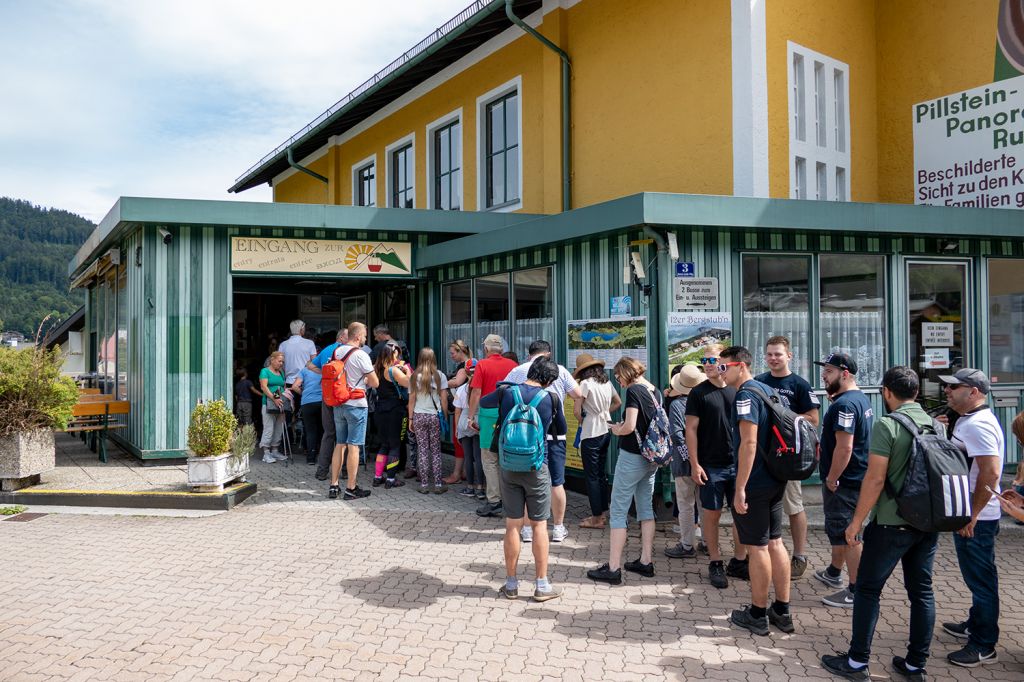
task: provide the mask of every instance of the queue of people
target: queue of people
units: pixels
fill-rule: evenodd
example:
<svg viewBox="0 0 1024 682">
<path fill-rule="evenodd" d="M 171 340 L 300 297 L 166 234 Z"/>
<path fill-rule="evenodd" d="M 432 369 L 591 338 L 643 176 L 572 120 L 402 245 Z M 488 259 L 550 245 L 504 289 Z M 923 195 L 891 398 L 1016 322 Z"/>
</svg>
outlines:
<svg viewBox="0 0 1024 682">
<path fill-rule="evenodd" d="M 419 492 L 441 494 L 464 482 L 458 493 L 478 501 L 480 517 L 504 517 L 506 579 L 498 594 L 511 600 L 519 597 L 518 561 L 523 543 L 531 543 L 535 566 L 534 600 L 547 601 L 563 594 L 547 575 L 548 544 L 563 542 L 570 534 L 565 522 L 566 398 L 572 399 L 590 514 L 580 522 L 580 528 L 610 531 L 608 560 L 586 574 L 592 580 L 618 586 L 624 571 L 643 577 L 655 576 L 653 489 L 660 462 L 650 457 L 660 435 L 668 452 L 678 512 L 678 540 L 662 551 L 671 560 L 708 556 L 707 580 L 714 588 L 726 588 L 731 578 L 750 582 L 750 603 L 732 611 L 730 622 L 757 635 L 797 630 L 790 608 L 790 584 L 807 572 L 807 522 L 800 481 L 776 479 L 765 458 L 777 448 L 772 401 L 818 428 L 825 534 L 832 548 L 830 562 L 810 575 L 835 592 L 822 595 L 823 605 L 853 611 L 849 651 L 821 657 L 823 668 L 849 679 L 867 679 L 872 638 L 880 609 L 880 593 L 898 563 L 902 564 L 906 591 L 911 604 L 907 653 L 893 658 L 892 669 L 905 676 L 923 679 L 936 623 L 932 573 L 939 532 L 917 528 L 904 517 L 899 497 L 923 432 L 946 436 L 971 464 L 964 485 L 966 523 L 953 535 L 958 564 L 973 603 L 960 621 L 942 623 L 942 630 L 963 643 L 946 657 L 954 666 L 973 667 L 997 660 L 999 597 L 995 550 L 1002 511 L 1024 522 L 1024 488 L 1003 492 L 1000 487 L 1004 451 L 1003 430 L 986 401 L 992 386 L 982 370 L 967 368 L 941 378 L 952 419 L 933 420 L 918 404 L 919 378 L 909 367 L 887 369 L 880 389 L 887 413 L 879 417 L 857 382 L 858 366 L 850 355 L 836 351 L 817 363 L 830 405 L 824 414 L 808 380 L 792 373 L 790 341 L 782 335 L 768 339 L 764 351 L 768 371 L 754 376 L 752 353 L 743 346 L 708 345 L 699 364 L 677 366 L 664 393 L 647 378 L 643 363 L 623 356 L 610 371 L 626 396 L 622 401 L 602 361 L 581 352 L 573 372 L 553 361 L 549 342 L 534 340 L 524 363 L 508 358 L 503 338 L 493 334 L 483 340 L 484 358 L 474 358 L 468 345 L 457 339 L 447 349 L 456 371 L 444 375 L 432 348 L 421 348 L 413 366 L 407 348 L 383 327 L 374 328 L 375 347 L 366 348 L 367 327 L 354 321 L 319 353 L 292 337 L 272 353 L 256 387 L 242 374 L 235 393 L 260 396 L 265 428 L 260 443 L 266 463 L 279 462 L 284 392 L 300 396 L 300 414 L 307 427 L 307 461 L 317 466 L 316 478 L 329 481 L 328 497 L 352 500 L 371 495 L 356 482 L 371 406 L 377 442 L 372 486 L 402 487 L 398 474 L 405 454 L 407 477 L 418 476 Z M 332 408 L 320 387 L 326 365 L 341 365 L 348 399 Z M 630 505 L 640 526 L 639 556 L 625 562 Z M 460 445 L 455 471 L 442 477 L 441 438 Z M 724 508 L 730 507 L 733 527 L 731 557 L 725 564 L 720 527 Z M 608 485 L 608 454 L 614 434 L 618 449 L 612 482 Z M 1013 421 L 1013 433 L 1024 444 L 1024 412 Z M 783 541 L 783 517 L 789 518 L 792 553 Z M 449 434 L 449 404 L 455 414 Z"/>
</svg>

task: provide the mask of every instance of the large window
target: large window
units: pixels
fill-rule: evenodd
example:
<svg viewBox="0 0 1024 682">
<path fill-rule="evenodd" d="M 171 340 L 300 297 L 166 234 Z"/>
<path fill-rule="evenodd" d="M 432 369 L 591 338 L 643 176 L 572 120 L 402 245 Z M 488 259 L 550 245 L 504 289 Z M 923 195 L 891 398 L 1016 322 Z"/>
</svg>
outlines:
<svg viewBox="0 0 1024 682">
<path fill-rule="evenodd" d="M 355 171 L 355 182 L 354 205 L 371 207 L 376 205 L 376 189 L 375 164 L 371 162 L 359 168 Z"/>
<path fill-rule="evenodd" d="M 410 143 L 390 152 L 390 206 L 400 208 L 413 208 L 414 202 L 414 174 L 413 147 Z"/>
<path fill-rule="evenodd" d="M 988 283 L 990 376 L 993 382 L 1004 383 L 1024 383 L 1024 260 L 1010 259 L 989 259 L 988 264 Z"/>
<path fill-rule="evenodd" d="M 520 176 L 519 105 L 518 91 L 513 91 L 485 105 L 485 140 L 484 171 L 486 179 L 485 186 L 485 208 L 496 208 L 517 203 L 520 198 L 519 180 Z"/>
<path fill-rule="evenodd" d="M 966 316 L 968 274 L 966 261 L 921 260 L 906 262 L 907 290 L 906 288 L 911 367 L 918 371 L 921 378 L 919 401 L 927 408 L 935 408 L 945 403 L 940 376 L 952 373 L 965 366 L 966 342 L 964 323 Z"/>
<path fill-rule="evenodd" d="M 849 126 L 848 65 L 792 42 L 788 42 L 789 68 L 788 72 L 790 99 L 790 198 L 846 201 L 849 196 L 850 158 Z M 809 191 L 807 181 L 813 177 L 814 187 Z"/>
<path fill-rule="evenodd" d="M 886 307 L 885 256 L 858 255 L 854 257 L 847 255 L 830 254 L 819 256 L 819 287 L 818 346 L 821 357 L 836 351 L 849 353 L 858 363 L 857 383 L 866 386 L 880 385 L 886 366 Z"/>
<path fill-rule="evenodd" d="M 793 354 L 792 371 L 811 381 L 812 341 L 811 337 L 809 299 L 810 257 L 804 256 L 747 255 L 743 256 L 743 327 L 746 344 L 754 355 L 754 369 L 759 372 L 766 368 L 763 355 L 765 342 L 772 336 L 783 335 L 790 339 Z"/>
<path fill-rule="evenodd" d="M 482 353 L 482 341 L 489 334 L 499 334 L 505 341 L 507 350 L 515 351 L 521 360 L 526 358 L 529 345 L 533 340 L 544 339 L 557 346 L 554 322 L 553 272 L 550 266 L 526 270 L 485 276 L 444 285 L 442 289 L 442 322 L 445 336 L 444 347 L 456 340 L 463 340 L 479 358 Z"/>
<path fill-rule="evenodd" d="M 460 210 L 462 206 L 461 145 L 461 128 L 459 120 L 455 120 L 433 131 L 432 160 L 433 175 L 432 208 L 447 210 Z"/>
</svg>

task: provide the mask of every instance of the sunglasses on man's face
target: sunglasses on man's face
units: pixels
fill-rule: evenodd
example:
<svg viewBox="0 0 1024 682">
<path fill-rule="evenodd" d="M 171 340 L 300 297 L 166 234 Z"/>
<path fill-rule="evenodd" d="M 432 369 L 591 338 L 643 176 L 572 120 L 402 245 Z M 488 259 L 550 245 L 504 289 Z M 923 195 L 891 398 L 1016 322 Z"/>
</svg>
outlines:
<svg viewBox="0 0 1024 682">
<path fill-rule="evenodd" d="M 713 365 L 717 364 L 719 359 L 716 357 L 705 357 L 700 359 L 700 365 Z"/>
<path fill-rule="evenodd" d="M 718 373 L 726 373 L 730 367 L 736 366 L 744 364 L 743 362 L 738 361 L 734 362 L 718 363 Z"/>
</svg>

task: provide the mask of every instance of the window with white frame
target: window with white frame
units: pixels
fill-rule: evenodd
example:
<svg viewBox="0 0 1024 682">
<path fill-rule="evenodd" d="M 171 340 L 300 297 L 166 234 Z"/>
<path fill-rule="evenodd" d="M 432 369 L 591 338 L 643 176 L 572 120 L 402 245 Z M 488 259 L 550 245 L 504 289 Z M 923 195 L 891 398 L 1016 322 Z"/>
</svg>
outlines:
<svg viewBox="0 0 1024 682">
<path fill-rule="evenodd" d="M 521 130 L 521 78 L 517 78 L 478 99 L 478 123 L 477 130 L 479 155 L 478 191 L 480 210 L 515 210 L 521 207 L 522 161 Z"/>
<path fill-rule="evenodd" d="M 432 130 L 431 162 L 432 184 L 431 204 L 433 208 L 447 210 L 460 210 L 462 206 L 461 142 L 461 127 L 459 119 L 455 119 Z"/>
<path fill-rule="evenodd" d="M 814 198 L 820 200 L 848 201 L 850 194 L 849 69 L 848 65 L 792 42 L 788 42 L 788 58 L 790 142 L 790 197 L 797 199 Z M 812 189 L 807 186 L 811 174 Z"/>
<path fill-rule="evenodd" d="M 414 133 L 403 138 L 385 147 L 386 171 L 386 203 L 387 207 L 404 208 L 414 208 L 415 184 L 415 162 Z"/>
<path fill-rule="evenodd" d="M 353 205 L 372 207 L 376 205 L 376 189 L 375 162 L 371 160 L 357 165 L 353 171 Z"/>
</svg>

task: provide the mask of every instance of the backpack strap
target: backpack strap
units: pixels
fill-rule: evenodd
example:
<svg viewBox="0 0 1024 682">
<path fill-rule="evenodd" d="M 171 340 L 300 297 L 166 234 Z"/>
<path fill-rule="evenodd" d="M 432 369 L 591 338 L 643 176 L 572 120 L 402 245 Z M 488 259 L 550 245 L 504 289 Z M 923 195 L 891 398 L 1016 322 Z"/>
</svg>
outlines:
<svg viewBox="0 0 1024 682">
<path fill-rule="evenodd" d="M 529 403 L 529 407 L 536 409 L 543 400 L 548 394 L 548 390 L 541 388 Z"/>
<path fill-rule="evenodd" d="M 525 404 L 524 403 L 518 383 L 510 386 L 511 393 L 515 401 L 517 406 L 521 406 Z"/>
<path fill-rule="evenodd" d="M 752 392 L 756 395 L 763 401 L 766 403 L 775 402 L 779 402 L 776 396 L 771 396 L 766 393 L 758 386 L 754 385 L 750 385 L 743 388 L 742 390 L 747 390 Z"/>
<path fill-rule="evenodd" d="M 348 358 L 355 351 L 359 349 L 355 347 L 350 347 L 349 351 L 341 358 L 341 363 L 346 363 Z M 338 351 L 341 347 L 335 349 L 332 359 L 337 360 Z"/>
<path fill-rule="evenodd" d="M 908 416 L 897 411 L 893 411 L 885 415 L 892 419 L 904 429 L 909 432 L 912 438 L 915 438 L 921 434 L 921 430 L 913 420 Z M 884 480 L 884 489 L 891 499 L 895 500 L 898 496 L 898 492 L 890 480 L 888 470 Z"/>
</svg>

